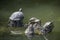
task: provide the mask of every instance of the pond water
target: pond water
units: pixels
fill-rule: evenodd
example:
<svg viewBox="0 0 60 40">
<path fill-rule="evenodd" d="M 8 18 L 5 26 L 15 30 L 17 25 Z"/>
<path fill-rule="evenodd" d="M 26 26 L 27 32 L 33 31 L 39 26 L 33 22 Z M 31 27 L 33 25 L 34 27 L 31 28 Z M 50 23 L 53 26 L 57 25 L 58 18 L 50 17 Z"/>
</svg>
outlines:
<svg viewBox="0 0 60 40">
<path fill-rule="evenodd" d="M 1 35 L 0 40 L 28 40 L 28 38 L 24 35 L 10 35 L 8 36 L 2 36 Z M 53 33 L 48 34 L 47 38 L 50 40 L 60 40 L 60 33 L 56 32 L 56 33 L 51 32 Z M 44 40 L 43 36 L 37 36 L 32 39 L 33 40 Z"/>
<path fill-rule="evenodd" d="M 54 22 L 54 26 L 55 26 L 52 33 L 48 34 L 47 37 L 49 40 L 60 40 L 60 6 L 59 6 L 55 3 L 41 4 L 38 3 L 34 4 L 29 4 L 21 5 L 20 7 L 19 3 L 16 4 L 15 2 L 16 5 L 11 4 L 4 7 L 3 5 L 2 10 L 0 9 L 1 16 L 2 17 L 0 18 L 5 20 L 1 20 L 3 24 L 6 20 L 8 20 L 9 17 L 11 13 L 17 9 L 19 9 L 21 6 L 23 8 L 23 12 L 25 16 L 24 22 L 27 23 L 29 19 L 29 18 L 33 17 L 37 17 L 37 18 L 41 19 L 42 24 L 43 26 L 45 22 L 49 21 L 53 21 Z M 0 36 L 0 40 L 28 40 L 26 36 L 24 35 L 7 35 L 3 36 Z M 32 39 L 34 40 L 43 40 L 45 39 L 41 36 L 37 36 Z M 4 25 L 6 25 L 5 23 Z M 3 16 L 3 14 L 4 14 L 4 15 Z"/>
</svg>

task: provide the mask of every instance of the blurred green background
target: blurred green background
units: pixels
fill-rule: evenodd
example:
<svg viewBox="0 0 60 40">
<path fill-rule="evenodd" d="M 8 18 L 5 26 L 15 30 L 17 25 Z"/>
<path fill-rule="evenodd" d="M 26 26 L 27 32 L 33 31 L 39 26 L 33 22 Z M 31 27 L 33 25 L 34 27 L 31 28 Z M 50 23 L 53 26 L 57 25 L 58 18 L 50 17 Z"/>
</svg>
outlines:
<svg viewBox="0 0 60 40">
<path fill-rule="evenodd" d="M 33 17 L 37 17 L 37 18 L 41 19 L 42 23 L 43 26 L 45 22 L 50 21 L 54 21 L 54 26 L 55 26 L 52 33 L 48 36 L 51 38 L 48 39 L 53 40 L 60 40 L 59 36 L 60 38 L 60 0 L 0 0 L 0 30 L 4 30 L 3 31 L 5 30 L 6 32 L 6 29 L 9 30 L 6 28 L 5 27 L 7 26 L 8 22 L 8 20 L 10 16 L 13 12 L 18 11 L 19 8 L 22 8 L 23 9 L 24 17 L 25 15 L 24 22 L 24 23 L 28 23 L 29 18 Z M 21 37 L 16 37 L 17 38 L 18 39 L 14 39 L 15 37 L 14 38 L 11 39 L 10 36 L 8 39 L 4 37 L 1 37 L 0 39 L 3 40 L 20 40 L 20 39 L 23 40 L 25 39 L 21 39 Z M 2 26 L 3 28 L 1 28 Z M 51 35 L 52 35 L 53 36 L 51 36 Z M 24 37 L 22 37 L 22 38 L 23 38 Z M 27 39 L 26 38 L 26 40 L 27 40 Z M 43 40 L 43 39 L 42 38 L 42 40 Z M 9 39 L 9 38 L 10 38 L 10 39 Z"/>
</svg>

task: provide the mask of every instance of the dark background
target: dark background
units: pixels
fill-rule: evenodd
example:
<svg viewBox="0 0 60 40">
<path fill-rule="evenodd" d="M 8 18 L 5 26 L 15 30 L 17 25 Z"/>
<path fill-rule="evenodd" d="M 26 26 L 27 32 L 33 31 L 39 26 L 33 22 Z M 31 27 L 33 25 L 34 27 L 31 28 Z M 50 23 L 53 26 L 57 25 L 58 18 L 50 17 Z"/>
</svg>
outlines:
<svg viewBox="0 0 60 40">
<path fill-rule="evenodd" d="M 29 18 L 33 17 L 34 16 L 40 19 L 41 19 L 43 24 L 47 21 L 54 21 L 55 23 L 56 28 L 58 26 L 57 30 L 59 30 L 60 26 L 59 28 L 60 24 L 59 26 L 60 22 L 60 0 L 0 0 L 0 25 L 3 26 L 4 25 L 5 27 L 8 23 L 9 18 L 11 14 L 15 11 L 18 11 L 19 8 L 23 8 L 23 12 L 25 17 L 24 22 L 28 22 Z"/>
</svg>

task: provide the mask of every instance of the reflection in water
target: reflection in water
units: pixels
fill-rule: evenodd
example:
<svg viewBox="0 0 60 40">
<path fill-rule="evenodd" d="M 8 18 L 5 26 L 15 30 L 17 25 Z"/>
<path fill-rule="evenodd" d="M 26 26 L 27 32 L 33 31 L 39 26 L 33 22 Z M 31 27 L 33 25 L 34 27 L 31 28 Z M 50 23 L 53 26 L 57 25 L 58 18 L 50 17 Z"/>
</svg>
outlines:
<svg viewBox="0 0 60 40">
<path fill-rule="evenodd" d="M 10 35 L 8 36 L 4 36 L 0 37 L 0 40 L 28 40 L 26 36 L 24 35 Z M 49 40 L 60 40 L 60 36 L 59 38 L 60 34 L 59 32 L 53 32 L 47 35 L 47 36 Z M 36 39 L 40 40 L 44 40 L 45 39 L 41 36 L 37 36 L 32 39 L 34 40 L 38 40 Z"/>
</svg>

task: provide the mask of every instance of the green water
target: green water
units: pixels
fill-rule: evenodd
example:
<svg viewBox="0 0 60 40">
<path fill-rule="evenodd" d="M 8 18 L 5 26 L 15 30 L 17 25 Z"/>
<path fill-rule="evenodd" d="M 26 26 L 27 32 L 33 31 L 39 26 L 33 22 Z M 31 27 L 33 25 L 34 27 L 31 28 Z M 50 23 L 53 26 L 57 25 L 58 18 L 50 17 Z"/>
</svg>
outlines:
<svg viewBox="0 0 60 40">
<path fill-rule="evenodd" d="M 24 35 L 16 35 L 12 36 L 14 35 L 10 35 L 8 36 L 4 36 L 0 37 L 0 40 L 28 40 L 28 38 Z M 50 40 L 60 40 L 60 33 L 56 32 L 58 33 L 55 32 L 53 33 L 51 33 L 46 37 Z M 44 40 L 43 36 L 37 36 L 32 39 L 34 40 Z"/>
<path fill-rule="evenodd" d="M 31 2 L 33 3 L 27 2 L 29 3 L 24 3 L 20 4 L 19 1 L 14 1 L 14 2 L 13 4 L 13 0 L 12 2 L 8 4 L 9 3 L 3 4 L 2 4 L 0 8 L 1 8 L 0 11 L 0 25 L 2 26 L 6 26 L 7 24 L 8 19 L 11 14 L 15 11 L 19 9 L 21 6 L 23 8 L 23 12 L 25 17 L 24 22 L 24 23 L 28 23 L 29 18 L 33 17 L 37 17 L 37 18 L 41 19 L 42 24 L 43 26 L 45 22 L 49 21 L 53 21 L 54 22 L 54 26 L 55 26 L 52 32 L 53 33 L 48 34 L 47 37 L 49 40 L 60 40 L 60 5 L 59 7 L 58 2 L 44 3 L 35 3 Z M 10 35 L 6 35 L 4 36 L 0 36 L 0 40 L 28 40 L 26 36 L 24 35 L 16 35 L 14 36 Z M 32 39 L 35 40 L 44 40 L 42 36 L 41 37 L 39 36 Z"/>
</svg>

